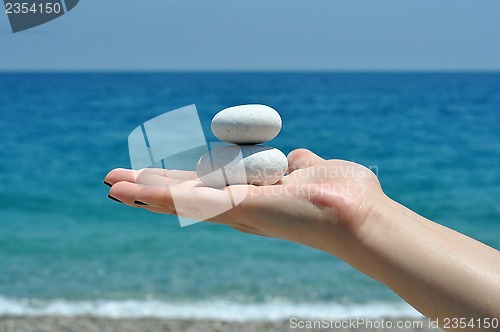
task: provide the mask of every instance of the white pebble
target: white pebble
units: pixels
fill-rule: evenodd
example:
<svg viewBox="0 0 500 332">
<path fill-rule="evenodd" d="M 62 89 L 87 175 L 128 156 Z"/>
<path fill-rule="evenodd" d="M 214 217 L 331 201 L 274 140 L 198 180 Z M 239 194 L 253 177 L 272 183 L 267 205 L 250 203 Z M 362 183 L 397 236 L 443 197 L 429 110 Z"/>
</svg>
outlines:
<svg viewBox="0 0 500 332">
<path fill-rule="evenodd" d="M 211 126 L 212 131 L 217 138 L 228 143 L 241 144 L 258 144 L 266 142 L 277 136 L 281 129 L 282 121 L 280 116 L 277 111 L 270 107 L 265 105 L 254 104 L 237 106 L 224 109 L 215 115 L 212 121 Z"/>
<path fill-rule="evenodd" d="M 287 171 L 288 163 L 286 156 L 280 150 L 271 147 L 255 145 L 230 145 L 210 151 L 202 156 L 199 160 L 196 169 L 197 174 L 201 181 L 207 186 L 215 188 L 221 188 L 229 185 L 242 184 L 265 185 L 272 185 L 279 181 Z"/>
</svg>

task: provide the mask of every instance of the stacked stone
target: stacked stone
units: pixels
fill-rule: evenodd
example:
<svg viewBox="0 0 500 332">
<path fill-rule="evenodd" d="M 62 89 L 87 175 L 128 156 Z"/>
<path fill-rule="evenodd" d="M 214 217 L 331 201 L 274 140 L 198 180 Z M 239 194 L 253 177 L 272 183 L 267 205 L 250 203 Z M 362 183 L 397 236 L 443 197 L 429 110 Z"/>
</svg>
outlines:
<svg viewBox="0 0 500 332">
<path fill-rule="evenodd" d="M 196 169 L 197 174 L 204 185 L 215 188 L 220 188 L 230 185 L 242 184 L 263 185 L 272 185 L 279 181 L 287 171 L 288 162 L 286 156 L 279 150 L 273 147 L 258 145 L 269 141 L 277 136 L 281 129 L 282 123 L 281 118 L 277 111 L 267 105 L 244 105 L 227 108 L 214 115 L 211 125 L 212 131 L 217 138 L 232 145 L 226 146 L 212 150 L 202 156 L 198 162 Z"/>
</svg>

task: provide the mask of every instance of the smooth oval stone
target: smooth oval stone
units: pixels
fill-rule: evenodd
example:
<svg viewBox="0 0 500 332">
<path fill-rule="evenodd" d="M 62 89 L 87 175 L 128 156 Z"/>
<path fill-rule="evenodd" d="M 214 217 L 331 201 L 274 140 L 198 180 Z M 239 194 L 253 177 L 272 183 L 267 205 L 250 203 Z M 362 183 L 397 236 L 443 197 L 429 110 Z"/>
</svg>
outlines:
<svg viewBox="0 0 500 332">
<path fill-rule="evenodd" d="M 197 174 L 201 181 L 207 186 L 215 188 L 221 188 L 229 185 L 242 184 L 265 185 L 272 185 L 279 181 L 287 171 L 288 163 L 286 156 L 280 150 L 271 147 L 255 145 L 230 145 L 210 151 L 202 156 L 199 160 L 196 169 Z"/>
<path fill-rule="evenodd" d="M 277 111 L 270 107 L 265 105 L 252 104 L 246 105 L 236 106 L 224 109 L 215 115 L 212 121 L 211 126 L 212 131 L 217 138 L 228 143 L 241 144 L 257 144 L 266 142 L 277 136 L 281 129 L 282 121 L 280 116 Z"/>
</svg>

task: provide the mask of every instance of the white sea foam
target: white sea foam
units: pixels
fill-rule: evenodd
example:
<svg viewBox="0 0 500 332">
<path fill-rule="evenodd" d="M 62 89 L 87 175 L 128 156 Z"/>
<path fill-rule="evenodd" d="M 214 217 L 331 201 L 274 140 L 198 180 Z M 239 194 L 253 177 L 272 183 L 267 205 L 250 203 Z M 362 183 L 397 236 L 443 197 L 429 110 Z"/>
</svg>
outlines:
<svg viewBox="0 0 500 332">
<path fill-rule="evenodd" d="M 336 303 L 299 303 L 279 302 L 256 304 L 240 304 L 221 301 L 211 302 L 176 303 L 151 300 L 145 301 L 132 300 L 124 301 L 114 301 L 108 300 L 73 302 L 62 300 L 56 300 L 44 303 L 33 299 L 16 300 L 0 297 L 0 316 L 15 315 L 38 316 L 50 315 L 69 316 L 90 316 L 116 318 L 136 318 L 149 317 L 179 319 L 207 319 L 231 321 L 248 321 L 263 320 L 267 321 L 288 319 L 294 317 L 305 319 L 345 319 L 362 317 L 371 319 L 404 317 L 415 318 L 423 317 L 415 309 L 403 302 L 395 303 L 376 302 L 356 305 L 344 305 Z"/>
</svg>

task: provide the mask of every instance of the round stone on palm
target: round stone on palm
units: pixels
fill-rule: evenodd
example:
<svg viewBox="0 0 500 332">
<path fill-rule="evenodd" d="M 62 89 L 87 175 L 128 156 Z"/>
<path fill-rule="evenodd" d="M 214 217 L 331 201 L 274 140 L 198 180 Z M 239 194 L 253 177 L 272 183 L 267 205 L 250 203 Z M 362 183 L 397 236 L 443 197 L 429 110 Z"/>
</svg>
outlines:
<svg viewBox="0 0 500 332">
<path fill-rule="evenodd" d="M 272 185 L 279 181 L 286 172 L 288 164 L 286 156 L 277 148 L 255 144 L 265 143 L 277 136 L 281 129 L 282 123 L 280 115 L 272 107 L 255 104 L 230 107 L 221 111 L 214 116 L 211 126 L 212 131 L 216 137 L 230 145 L 212 150 L 203 155 L 198 162 L 196 169 L 197 175 L 206 186 L 220 188 L 230 185 L 242 184 L 263 185 Z"/>
</svg>

